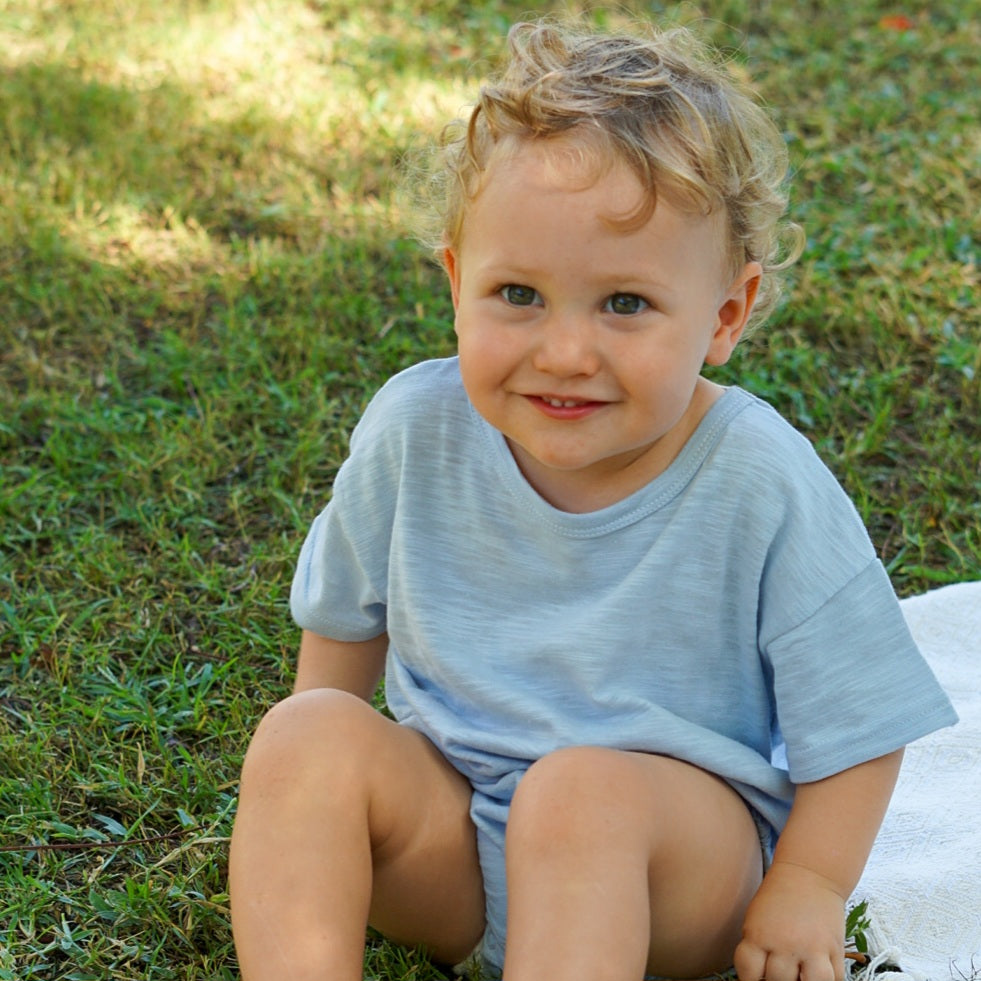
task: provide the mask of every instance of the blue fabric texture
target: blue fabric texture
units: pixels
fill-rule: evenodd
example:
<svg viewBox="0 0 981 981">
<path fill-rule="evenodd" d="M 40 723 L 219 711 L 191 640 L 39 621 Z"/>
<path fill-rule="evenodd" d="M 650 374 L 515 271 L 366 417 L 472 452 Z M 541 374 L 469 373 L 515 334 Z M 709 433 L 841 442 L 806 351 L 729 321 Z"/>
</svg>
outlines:
<svg viewBox="0 0 981 981">
<path fill-rule="evenodd" d="M 464 392 L 455 358 L 419 364 L 388 381 L 369 406 L 351 438 L 351 454 L 337 475 L 331 501 L 313 523 L 300 556 L 290 601 L 297 624 L 322 635 L 355 642 L 388 631 L 387 702 L 398 721 L 422 731 L 470 781 L 488 904 L 484 956 L 499 969 L 504 946 L 503 834 L 511 795 L 529 763 L 564 745 L 594 745 L 667 754 L 722 776 L 780 833 L 797 783 L 813 781 L 887 753 L 957 718 L 909 634 L 889 580 L 853 505 L 807 441 L 766 404 L 737 387 L 725 390 L 668 470 L 635 494 L 603 510 L 575 515 L 554 509 L 524 480 L 503 437 L 474 411 Z"/>
</svg>

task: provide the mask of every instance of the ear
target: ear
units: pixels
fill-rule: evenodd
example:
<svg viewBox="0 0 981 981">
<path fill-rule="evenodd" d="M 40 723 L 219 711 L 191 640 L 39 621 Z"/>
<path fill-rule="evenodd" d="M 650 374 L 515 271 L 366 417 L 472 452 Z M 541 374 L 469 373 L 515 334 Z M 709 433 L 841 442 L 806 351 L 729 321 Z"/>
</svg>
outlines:
<svg viewBox="0 0 981 981">
<path fill-rule="evenodd" d="M 746 264 L 729 289 L 717 313 L 716 329 L 711 339 L 706 359 L 707 364 L 718 366 L 726 364 L 744 332 L 756 299 L 762 276 L 762 265 L 757 262 L 751 262 Z"/>
<path fill-rule="evenodd" d="M 459 301 L 460 277 L 460 271 L 458 258 L 455 252 L 449 248 L 445 248 L 442 253 L 442 263 L 447 274 L 449 282 L 454 310 L 457 309 Z"/>
</svg>

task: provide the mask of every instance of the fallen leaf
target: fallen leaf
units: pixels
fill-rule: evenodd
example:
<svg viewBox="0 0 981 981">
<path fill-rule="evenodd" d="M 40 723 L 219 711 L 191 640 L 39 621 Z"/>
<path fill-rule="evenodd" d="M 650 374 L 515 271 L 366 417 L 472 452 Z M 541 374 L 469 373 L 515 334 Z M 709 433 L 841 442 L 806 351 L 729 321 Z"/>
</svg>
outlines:
<svg viewBox="0 0 981 981">
<path fill-rule="evenodd" d="M 904 14 L 884 15 L 878 22 L 879 27 L 886 30 L 901 31 L 905 31 L 912 30 L 915 26 L 913 20 Z"/>
</svg>

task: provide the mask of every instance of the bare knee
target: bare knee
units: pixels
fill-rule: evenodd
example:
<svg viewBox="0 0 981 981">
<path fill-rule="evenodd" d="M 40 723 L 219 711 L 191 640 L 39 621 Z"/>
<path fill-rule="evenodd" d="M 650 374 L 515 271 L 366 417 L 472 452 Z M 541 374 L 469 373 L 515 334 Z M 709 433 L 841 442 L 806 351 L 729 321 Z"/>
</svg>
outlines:
<svg viewBox="0 0 981 981">
<path fill-rule="evenodd" d="M 523 798 L 554 797 L 586 791 L 590 791 L 607 783 L 615 774 L 618 758 L 625 755 L 617 750 L 591 746 L 572 746 L 553 751 L 532 764 L 518 786 L 514 799 L 516 804 Z"/>
<path fill-rule="evenodd" d="M 579 841 L 586 843 L 594 841 L 597 833 L 607 828 L 610 820 L 614 818 L 625 790 L 625 754 L 605 748 L 584 746 L 563 748 L 547 755 L 534 763 L 519 783 L 510 808 L 507 833 L 509 847 L 533 846 L 537 849 L 570 846 Z"/>
<path fill-rule="evenodd" d="M 369 733 L 378 715 L 372 707 L 355 696 L 339 690 L 319 689 L 292 695 L 276 705 L 264 716 L 251 742 L 243 764 L 241 792 L 243 796 L 279 784 L 289 784 L 299 789 L 306 775 L 321 781 L 327 773 L 336 776 L 361 770 L 364 765 Z"/>
</svg>

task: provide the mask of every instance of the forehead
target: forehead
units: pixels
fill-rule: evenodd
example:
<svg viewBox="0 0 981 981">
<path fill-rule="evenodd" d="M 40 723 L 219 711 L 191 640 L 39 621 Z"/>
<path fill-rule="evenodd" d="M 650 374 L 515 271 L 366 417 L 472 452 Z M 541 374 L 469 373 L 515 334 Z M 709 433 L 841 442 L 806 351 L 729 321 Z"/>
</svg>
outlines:
<svg viewBox="0 0 981 981">
<path fill-rule="evenodd" d="M 675 206 L 670 196 L 662 193 L 651 207 L 648 192 L 627 164 L 616 158 L 584 158 L 575 144 L 552 141 L 524 141 L 494 156 L 485 171 L 481 187 L 470 203 L 456 250 L 470 270 L 549 270 L 558 277 L 571 273 L 583 283 L 587 277 L 641 278 L 656 273 L 661 280 L 687 281 L 691 276 L 721 280 L 725 275 L 725 233 L 718 214 L 705 215 L 689 208 Z"/>
<path fill-rule="evenodd" d="M 676 215 L 683 216 L 687 225 L 709 234 L 711 252 L 721 263 L 728 278 L 741 268 L 739 244 L 733 240 L 728 214 L 724 204 L 707 210 L 704 198 L 697 198 L 689 189 L 669 180 L 655 181 L 650 174 L 641 175 L 630 163 L 625 152 L 617 147 L 605 131 L 583 123 L 558 136 L 542 137 L 508 134 L 501 135 L 481 159 L 472 159 L 479 176 L 469 193 L 464 193 L 457 219 L 447 238 L 450 247 L 459 250 L 463 248 L 468 226 L 482 209 L 480 204 L 487 197 L 538 190 L 588 190 L 609 177 L 615 178 L 604 183 L 617 187 L 618 195 L 604 197 L 601 221 L 610 228 L 627 234 L 643 227 L 652 219 L 658 203 L 666 203 Z"/>
<path fill-rule="evenodd" d="M 660 203 L 664 203 L 688 224 L 706 226 L 724 247 L 726 228 L 725 215 L 718 210 L 707 213 L 679 187 L 665 181 L 654 187 L 647 186 L 601 131 L 586 132 L 579 128 L 564 136 L 546 138 L 525 138 L 508 136 L 498 141 L 488 156 L 480 181 L 465 209 L 463 227 L 467 224 L 467 212 L 482 211 L 481 204 L 488 198 L 497 199 L 515 194 L 548 195 L 557 192 L 587 192 L 602 184 L 601 207 L 597 209 L 597 217 L 612 230 L 627 233 L 639 230 L 648 223 Z"/>
<path fill-rule="evenodd" d="M 572 134 L 546 138 L 527 138 L 507 136 L 497 142 L 488 156 L 473 200 L 477 200 L 491 183 L 505 183 L 512 186 L 531 185 L 541 189 L 586 190 L 614 172 L 628 174 L 628 169 L 614 150 L 596 135 L 588 135 L 576 129 Z M 633 195 L 639 202 L 646 196 L 639 179 L 628 180 Z"/>
<path fill-rule="evenodd" d="M 639 180 L 612 152 L 605 152 L 586 141 L 563 137 L 546 139 L 508 139 L 498 143 L 488 160 L 472 203 L 476 203 L 487 194 L 522 192 L 536 193 L 588 191 L 601 182 L 615 187 L 615 199 L 610 201 L 611 213 L 622 210 L 624 205 L 635 208 L 643 204 L 647 195 Z"/>
</svg>

